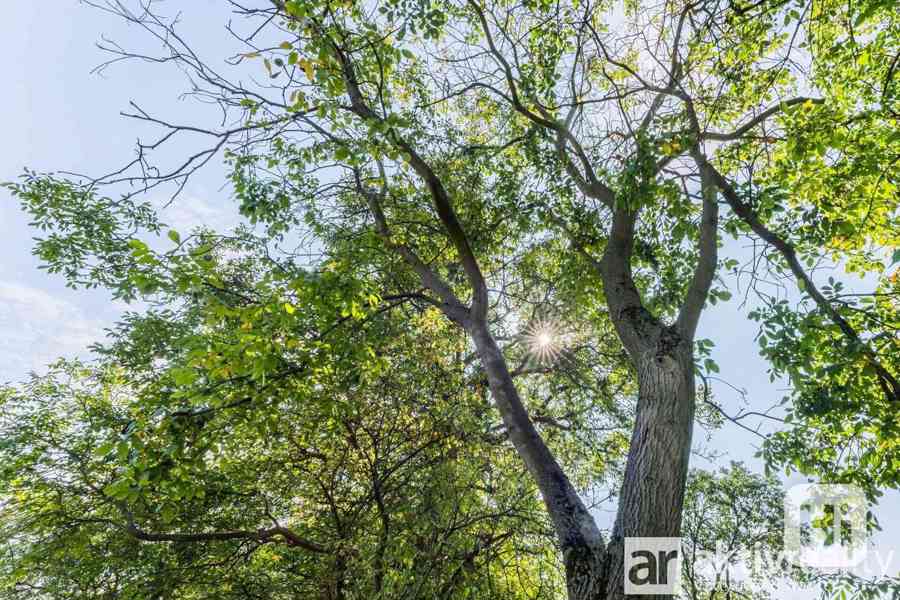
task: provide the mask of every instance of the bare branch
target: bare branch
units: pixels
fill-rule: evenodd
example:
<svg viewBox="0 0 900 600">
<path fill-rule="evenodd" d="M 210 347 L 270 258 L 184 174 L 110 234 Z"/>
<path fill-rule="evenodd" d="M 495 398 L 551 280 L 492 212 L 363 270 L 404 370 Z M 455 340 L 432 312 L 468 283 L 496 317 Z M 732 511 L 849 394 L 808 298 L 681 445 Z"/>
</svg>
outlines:
<svg viewBox="0 0 900 600">
<path fill-rule="evenodd" d="M 740 138 L 772 116 L 781 112 L 788 107 L 809 102 L 815 104 L 820 104 L 825 101 L 819 98 L 797 97 L 782 102 L 765 110 L 748 121 L 733 131 L 728 133 L 711 132 L 707 131 L 701 133 L 700 138 L 704 140 L 723 141 L 733 141 Z"/>
</svg>

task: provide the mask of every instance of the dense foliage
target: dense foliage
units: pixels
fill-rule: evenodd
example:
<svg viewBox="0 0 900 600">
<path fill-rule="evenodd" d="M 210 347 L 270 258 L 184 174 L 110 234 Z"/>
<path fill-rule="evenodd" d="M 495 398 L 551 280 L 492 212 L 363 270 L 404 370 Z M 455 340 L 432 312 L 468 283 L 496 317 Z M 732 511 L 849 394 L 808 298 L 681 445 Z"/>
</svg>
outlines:
<svg viewBox="0 0 900 600">
<path fill-rule="evenodd" d="M 123 317 L 89 363 L 59 362 L 48 374 L 3 390 L 0 586 L 16 598 L 562 598 L 621 598 L 621 542 L 624 537 L 687 535 L 696 548 L 730 535 L 739 546 L 755 536 L 771 546 L 777 484 L 735 465 L 725 473 L 687 475 L 693 423 L 722 424 L 711 378 L 717 370 L 713 344 L 694 336 L 705 304 L 730 300 L 729 284 L 741 283 L 772 375 L 790 380 L 779 430 L 763 442 L 768 467 L 861 486 L 872 500 L 900 483 L 900 335 L 900 193 L 900 16 L 893 1 L 625 2 L 355 2 L 317 0 L 234 4 L 243 24 L 232 29 L 243 46 L 226 68 L 203 61 L 156 5 L 100 4 L 164 45 L 160 57 L 109 47 L 118 57 L 177 64 L 189 74 L 192 94 L 221 108 L 227 117 L 219 130 L 179 124 L 138 109 L 130 116 L 163 129 L 160 140 L 140 145 L 136 160 L 104 177 L 82 182 L 31 172 L 9 187 L 40 232 L 34 253 L 73 286 L 102 286 L 139 308 Z M 182 190 L 196 170 L 220 155 L 229 169 L 231 188 L 247 224 L 234 231 L 171 230 L 135 191 Z M 211 141 L 172 170 L 153 167 L 154 153 L 172 139 L 190 135 Z M 692 598 L 755 594 L 755 589 L 696 575 L 686 563 Z M 611 530 L 600 528 L 591 511 L 606 501 L 619 512 Z M 850 588 L 871 598 L 883 588 L 849 582 Z M 743 490 L 751 504 L 729 498 L 722 489 Z"/>
</svg>

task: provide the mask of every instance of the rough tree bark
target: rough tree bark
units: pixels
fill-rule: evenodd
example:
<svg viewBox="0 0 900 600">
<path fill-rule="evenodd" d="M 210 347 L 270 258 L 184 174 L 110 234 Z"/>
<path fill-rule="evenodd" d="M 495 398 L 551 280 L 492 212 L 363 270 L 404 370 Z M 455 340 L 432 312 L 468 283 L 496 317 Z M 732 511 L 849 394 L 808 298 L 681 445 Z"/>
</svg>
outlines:
<svg viewBox="0 0 900 600">
<path fill-rule="evenodd" d="M 694 411 L 694 379 L 691 343 L 670 330 L 665 330 L 656 342 L 656 351 L 648 351 L 637 366 L 639 391 L 635 425 L 632 435 L 616 520 L 608 548 L 606 599 L 623 598 L 624 572 L 623 542 L 625 537 L 680 537 L 682 511 L 691 442 Z"/>
<path fill-rule="evenodd" d="M 594 264 L 604 284 L 604 291 L 611 318 L 636 370 L 638 385 L 636 414 L 614 527 L 606 549 L 602 590 L 591 595 L 570 596 L 570 600 L 606 599 L 616 600 L 624 597 L 624 541 L 626 537 L 679 537 L 692 436 L 696 389 L 694 368 L 693 341 L 700 315 L 714 276 L 717 257 L 718 204 L 711 171 L 701 166 L 702 211 L 699 226 L 698 261 L 677 319 L 673 325 L 664 324 L 646 311 L 632 276 L 631 262 L 637 213 L 620 208 L 614 211 L 607 248 L 602 259 Z"/>
<path fill-rule="evenodd" d="M 615 210 L 606 251 L 601 261 L 593 261 L 601 278 L 611 318 L 636 370 L 639 391 L 636 416 L 615 525 L 609 545 L 605 544 L 595 522 L 535 426 L 520 397 L 503 354 L 486 324 L 485 282 L 453 210 L 451 201 L 436 175 L 406 142 L 402 142 L 429 188 L 445 227 L 464 261 L 475 299 L 471 307 L 463 305 L 408 247 L 394 245 L 377 192 L 358 187 L 368 198 L 377 228 L 388 245 L 400 254 L 420 276 L 423 284 L 440 297 L 445 314 L 466 329 L 471 336 L 510 439 L 543 497 L 563 556 L 569 600 L 608 600 L 624 598 L 624 575 L 623 544 L 626 537 L 679 537 L 691 439 L 695 396 L 693 336 L 715 270 L 718 208 L 710 179 L 703 169 L 703 211 L 701 216 L 698 264 L 676 324 L 666 325 L 649 313 L 644 307 L 630 270 L 637 213 L 621 209 Z"/>
</svg>

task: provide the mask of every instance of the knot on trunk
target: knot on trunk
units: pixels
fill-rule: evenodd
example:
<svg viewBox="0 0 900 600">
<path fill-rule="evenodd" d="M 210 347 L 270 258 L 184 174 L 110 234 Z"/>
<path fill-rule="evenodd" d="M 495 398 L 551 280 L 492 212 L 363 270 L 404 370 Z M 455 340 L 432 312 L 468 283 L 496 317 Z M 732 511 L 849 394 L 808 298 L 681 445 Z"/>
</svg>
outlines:
<svg viewBox="0 0 900 600">
<path fill-rule="evenodd" d="M 686 347 L 687 340 L 680 335 L 674 328 L 666 327 L 660 333 L 643 356 L 638 365 L 638 379 L 642 397 L 648 400 L 656 400 L 671 401 L 676 399 L 687 383 L 692 365 L 690 347 Z"/>
<path fill-rule="evenodd" d="M 675 327 L 671 326 L 667 326 L 662 328 L 657 340 L 655 353 L 658 362 L 662 362 L 668 359 L 677 361 L 680 350 L 685 340 Z"/>
</svg>

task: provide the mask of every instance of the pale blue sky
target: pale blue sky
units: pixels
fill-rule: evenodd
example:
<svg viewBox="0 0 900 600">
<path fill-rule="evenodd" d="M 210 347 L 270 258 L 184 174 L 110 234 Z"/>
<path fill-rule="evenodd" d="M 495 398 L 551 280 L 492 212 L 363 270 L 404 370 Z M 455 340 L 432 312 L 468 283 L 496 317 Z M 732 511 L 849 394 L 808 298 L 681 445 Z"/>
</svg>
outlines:
<svg viewBox="0 0 900 600">
<path fill-rule="evenodd" d="M 174 116 L 181 122 L 210 117 L 209 108 L 176 97 L 185 87 L 184 77 L 173 68 L 154 65 L 113 65 L 102 77 L 89 73 L 105 56 L 94 46 L 102 34 L 128 42 L 145 39 L 114 18 L 70 0 L 39 2 L 17 0 L 5 4 L 0 29 L 0 62 L 6 85 L 0 96 L 0 108 L 4 117 L 3 140 L 0 144 L 0 181 L 12 180 L 27 166 L 39 170 L 68 170 L 95 174 L 133 157 L 135 138 L 152 132 L 117 115 L 132 99 L 161 115 Z M 83 355 L 86 344 L 101 337 L 123 308 L 102 291 L 68 290 L 59 278 L 42 273 L 30 252 L 32 234 L 17 206 L 4 191 L 0 193 L 0 371 L 0 382 L 20 380 L 30 369 L 38 369 L 55 356 Z M 715 357 L 721 368 L 721 376 L 736 387 L 745 389 L 752 408 L 765 410 L 783 396 L 783 390 L 768 381 L 765 362 L 759 357 L 754 338 L 757 330 L 734 301 L 705 312 L 701 324 L 701 335 L 716 341 Z M 234 205 L 220 191 L 222 169 L 213 165 L 190 182 L 182 198 L 164 214 L 174 225 L 223 224 L 233 221 Z M 183 30 L 212 61 L 220 61 L 235 49 L 222 27 L 226 21 L 225 1 L 193 0 L 185 5 Z M 721 462 L 742 459 L 761 471 L 760 462 L 753 457 L 758 439 L 730 424 L 706 443 L 703 431 L 698 429 L 695 437 L 707 447 L 726 453 Z M 896 548 L 900 533 L 900 510 L 897 493 L 887 496 L 878 512 L 886 530 L 874 540 L 882 548 Z M 719 385 L 717 397 L 730 413 L 739 411 L 738 395 Z M 175 11 L 176 1 L 159 3 L 166 10 Z M 694 466 L 710 468 L 710 463 L 694 458 Z M 895 573 L 900 564 L 900 550 L 893 563 Z"/>
<path fill-rule="evenodd" d="M 54 0 L 49 3 L 15 1 L 4 7 L 4 18 L 0 23 L 0 59 L 6 84 L 0 102 L 5 121 L 3 142 L 0 146 L 0 181 L 15 179 L 25 166 L 38 170 L 61 170 L 96 174 L 133 158 L 135 139 L 154 135 L 154 130 L 118 116 L 131 99 L 148 108 L 186 119 L 210 116 L 208 109 L 176 97 L 185 88 L 183 76 L 177 70 L 146 64 L 113 65 L 103 76 L 89 74 L 106 56 L 94 46 L 102 34 L 118 40 L 139 39 L 136 28 L 124 26 L 118 19 L 70 0 Z M 0 381 L 16 379 L 56 355 L 77 353 L 119 314 L 122 307 L 110 302 L 108 293 L 66 289 L 61 279 L 38 271 L 35 259 L 30 254 L 32 232 L 15 202 L 3 190 L 0 205 L 0 248 L 4 258 L 0 263 L 0 328 L 5 334 L 0 340 Z M 235 213 L 229 199 L 216 192 L 221 184 L 221 170 L 211 166 L 190 184 L 183 199 L 164 214 L 167 222 L 191 224 L 229 221 Z M 226 39 L 221 28 L 225 15 L 221 2 L 192 0 L 193 11 L 185 17 L 185 26 L 192 26 L 201 41 L 218 42 Z M 197 24 L 213 22 L 219 28 L 205 31 Z M 211 12 L 217 13 L 212 21 L 200 21 Z"/>
</svg>

